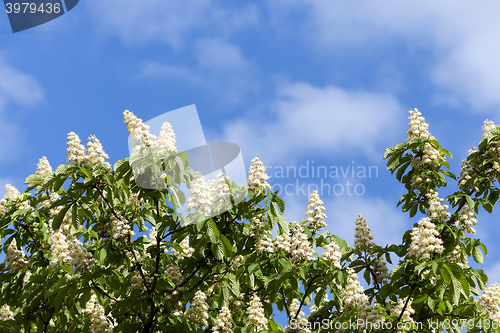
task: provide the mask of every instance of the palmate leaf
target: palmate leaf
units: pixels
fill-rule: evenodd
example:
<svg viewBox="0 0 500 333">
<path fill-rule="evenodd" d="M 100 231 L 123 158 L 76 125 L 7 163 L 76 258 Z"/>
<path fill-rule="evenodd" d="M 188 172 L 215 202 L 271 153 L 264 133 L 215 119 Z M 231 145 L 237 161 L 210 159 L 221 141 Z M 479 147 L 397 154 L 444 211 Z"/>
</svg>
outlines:
<svg viewBox="0 0 500 333">
<path fill-rule="evenodd" d="M 396 145 L 397 146 L 389 147 L 388 147 L 384 153 L 384 159 L 386 159 L 390 156 L 396 152 L 404 149 L 405 151 L 406 149 L 407 143 L 405 142 L 401 142 Z"/>
</svg>

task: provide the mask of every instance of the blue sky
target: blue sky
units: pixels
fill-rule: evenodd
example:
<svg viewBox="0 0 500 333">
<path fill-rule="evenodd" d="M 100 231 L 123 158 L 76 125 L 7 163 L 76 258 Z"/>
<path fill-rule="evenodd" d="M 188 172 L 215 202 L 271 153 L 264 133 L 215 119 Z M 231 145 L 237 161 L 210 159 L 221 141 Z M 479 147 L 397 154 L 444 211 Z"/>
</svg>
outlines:
<svg viewBox="0 0 500 333">
<path fill-rule="evenodd" d="M 350 181 L 363 187 L 364 195 L 324 195 L 328 229 L 352 243 L 356 214 L 364 214 L 379 244 L 399 243 L 403 232 L 415 223 L 394 206 L 405 189 L 387 172 L 382 158 L 384 149 L 406 139 L 408 109 L 419 108 L 430 124 L 430 131 L 454 156 L 452 171 L 458 173 L 461 161 L 481 137 L 481 127 L 485 117 L 499 123 L 500 83 L 498 2 L 460 3 L 450 1 L 378 2 L 353 2 L 325 0 L 281 0 L 228 3 L 203 0 L 189 2 L 174 0 L 86 0 L 55 21 L 12 35 L 6 14 L 0 14 L 0 182 L 11 183 L 22 190 L 25 177 L 35 172 L 38 159 L 46 155 L 54 167 L 65 162 L 67 132 L 76 131 L 83 140 L 93 133 L 100 139 L 113 162 L 128 155 L 127 134 L 121 113 L 128 108 L 145 120 L 184 106 L 195 104 L 208 141 L 226 141 L 240 144 L 247 164 L 256 155 L 274 170 L 279 166 L 299 167 L 307 163 L 329 167 L 378 166 L 378 178 L 345 177 L 322 179 L 332 186 Z M 500 249 L 496 237 L 500 230 L 497 211 L 490 216 L 481 211 L 476 234 L 488 247 L 490 253 L 483 266 L 492 281 L 500 281 Z M 306 209 L 308 196 L 295 193 L 285 196 L 288 220 L 301 220 Z M 272 184 L 320 184 L 320 178 L 274 178 Z M 456 189 L 456 183 L 452 183 L 442 196 Z"/>
</svg>

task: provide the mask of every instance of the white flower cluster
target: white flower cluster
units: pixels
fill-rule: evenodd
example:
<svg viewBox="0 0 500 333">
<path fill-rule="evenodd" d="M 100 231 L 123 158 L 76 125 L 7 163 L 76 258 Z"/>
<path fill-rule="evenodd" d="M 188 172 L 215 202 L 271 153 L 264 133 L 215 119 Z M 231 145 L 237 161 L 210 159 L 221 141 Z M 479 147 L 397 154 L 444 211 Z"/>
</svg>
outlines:
<svg viewBox="0 0 500 333">
<path fill-rule="evenodd" d="M 256 238 L 255 248 L 257 253 L 273 253 L 275 250 L 275 246 L 272 240 L 268 236 L 268 232 L 265 228 L 267 220 L 263 218 L 263 214 L 259 214 L 261 215 L 256 216 L 251 219 L 250 230 L 251 234 L 255 236 Z"/>
<path fill-rule="evenodd" d="M 222 203 L 222 207 L 227 207 L 231 204 L 230 199 L 231 192 L 229 187 L 226 182 L 228 178 L 223 172 L 219 173 L 216 177 L 216 179 L 209 179 L 207 182 L 200 172 L 196 172 L 195 177 L 191 183 L 190 196 L 188 199 L 187 210 L 188 212 L 194 210 L 198 213 L 205 215 L 213 214 L 216 210 L 215 207 Z"/>
<path fill-rule="evenodd" d="M 314 255 L 314 252 L 309 241 L 307 236 L 304 232 L 304 227 L 298 224 L 293 228 L 291 240 L 290 249 L 292 256 L 291 261 L 293 262 L 301 260 L 305 260 L 312 259 Z"/>
<path fill-rule="evenodd" d="M 111 230 L 111 234 L 114 239 L 119 239 L 126 238 L 135 234 L 128 223 L 124 221 L 122 217 L 118 218 L 116 218 L 113 214 L 110 219 Z"/>
<path fill-rule="evenodd" d="M 202 291 L 198 290 L 195 295 L 186 314 L 187 320 L 192 324 L 197 327 L 208 327 L 208 317 L 209 319 L 208 311 L 209 307 L 207 301 L 207 296 Z"/>
<path fill-rule="evenodd" d="M 381 256 L 376 259 L 374 270 L 374 271 L 377 281 L 379 285 L 382 285 L 387 283 L 389 278 L 389 274 L 387 266 L 387 261 L 386 263 L 385 259 Z"/>
<path fill-rule="evenodd" d="M 176 137 L 172 127 L 170 123 L 166 122 L 164 124 L 163 122 L 158 139 L 157 146 L 160 151 L 177 151 L 176 144 Z"/>
<path fill-rule="evenodd" d="M 403 299 L 399 298 L 395 307 L 391 309 L 391 316 L 395 317 L 397 320 L 401 314 L 403 312 L 403 315 L 401 317 L 400 322 L 405 323 L 414 323 L 414 321 L 412 317 L 411 317 L 415 312 L 415 311 L 412 307 L 412 300 L 410 299 L 407 304 L 405 309 L 404 306 L 406 304 L 407 298 Z M 404 313 L 403 311 L 403 307 L 404 309 Z M 400 332 L 402 331 L 397 331 Z"/>
<path fill-rule="evenodd" d="M 69 246 L 66 235 L 60 230 L 59 231 L 52 233 L 50 237 L 51 247 L 51 256 L 50 265 L 69 264 L 71 260 L 69 252 Z"/>
<path fill-rule="evenodd" d="M 74 269 L 74 273 L 78 273 L 90 271 L 95 264 L 95 260 L 83 245 L 83 243 L 75 237 L 70 235 L 66 235 L 63 231 L 59 230 L 59 231 L 52 233 L 50 237 L 51 244 L 51 256 L 50 265 L 70 264 Z"/>
<path fill-rule="evenodd" d="M 13 239 L 6 252 L 5 262 L 7 267 L 11 272 L 15 272 L 20 269 L 25 268 L 29 262 L 23 250 L 19 250 L 17 247 L 17 243 L 15 239 Z"/>
<path fill-rule="evenodd" d="M 418 257 L 418 258 L 426 254 L 437 253 L 441 253 L 444 249 L 442 245 L 442 241 L 439 237 L 439 233 L 436 229 L 434 223 L 432 223 L 428 217 L 425 217 L 420 220 L 417 227 L 414 227 L 411 233 L 411 242 L 409 250 L 409 253 Z"/>
<path fill-rule="evenodd" d="M 409 111 L 410 115 L 409 117 L 410 121 L 409 124 L 410 128 L 407 132 L 407 140 L 416 137 L 424 139 L 432 140 L 436 139 L 432 136 L 431 136 L 428 130 L 428 123 L 425 122 L 425 118 L 421 116 L 421 112 L 416 109 Z M 441 156 L 438 150 L 433 147 L 430 143 L 425 143 L 422 156 L 418 159 L 414 159 L 411 164 L 413 169 L 424 168 L 434 168 L 439 166 L 438 159 L 445 159 L 445 156 Z"/>
<path fill-rule="evenodd" d="M 411 184 L 412 188 L 415 188 L 421 186 L 427 186 L 427 184 L 431 182 L 431 178 L 425 174 L 420 174 L 415 178 L 413 179 Z"/>
<path fill-rule="evenodd" d="M 377 245 L 373 240 L 373 236 L 370 228 L 367 224 L 365 218 L 360 214 L 356 217 L 355 247 L 358 248 L 363 245 L 364 245 L 370 248 L 366 252 L 371 255 L 373 254 L 372 248 Z M 374 270 L 374 272 L 377 278 L 377 283 L 381 285 L 386 283 L 389 277 L 386 260 L 381 256 L 376 259 Z"/>
<path fill-rule="evenodd" d="M 144 284 L 144 280 L 141 275 L 138 268 L 132 274 L 130 278 L 131 284 L 131 289 L 134 290 L 138 291 L 142 291 L 146 290 L 146 288 Z M 144 279 L 145 277 L 146 282 L 148 285 L 152 283 L 153 279 L 152 277 L 148 275 L 146 271 L 143 268 Z"/>
<path fill-rule="evenodd" d="M 183 280 L 183 277 L 180 268 L 176 265 L 168 265 L 165 270 L 165 275 L 177 286 L 181 284 Z M 170 299 L 172 296 L 176 296 L 177 295 L 185 290 L 185 287 L 178 287 L 177 289 L 173 291 L 170 295 L 167 295 L 166 299 Z"/>
<path fill-rule="evenodd" d="M 277 235 L 276 239 L 274 242 L 274 252 L 277 253 L 289 253 L 291 248 L 291 238 L 289 233 L 285 233 L 283 234 Z"/>
<path fill-rule="evenodd" d="M 428 130 L 429 125 L 425 121 L 425 119 L 417 108 L 413 110 L 409 110 L 410 115 L 409 118 L 410 120 L 409 125 L 410 127 L 407 132 L 407 141 L 414 137 L 426 139 L 430 139 L 431 136 Z"/>
<path fill-rule="evenodd" d="M 232 327 L 233 326 L 231 322 L 231 312 L 228 307 L 224 306 L 225 307 L 222 307 L 220 312 L 216 319 L 216 323 L 212 330 L 213 333 L 231 333 L 233 332 Z"/>
<path fill-rule="evenodd" d="M 67 152 L 68 152 L 67 161 L 71 164 L 78 166 L 86 161 L 86 151 L 85 147 L 81 143 L 81 141 L 78 135 L 74 132 L 69 132 L 67 139 L 67 147 L 68 145 Z"/>
<path fill-rule="evenodd" d="M 229 299 L 229 305 L 232 311 L 239 313 L 243 310 L 244 306 L 242 299 L 243 299 L 244 295 L 243 293 L 240 293 L 240 296 L 237 298 L 233 298 L 230 294 Z"/>
<path fill-rule="evenodd" d="M 13 314 L 9 306 L 5 304 L 0 309 L 0 322 L 6 321 L 9 320 L 13 320 Z"/>
<path fill-rule="evenodd" d="M 364 293 L 364 289 L 359 283 L 357 275 L 352 268 L 348 267 L 347 269 L 348 277 L 347 282 L 345 287 L 341 289 L 341 293 L 344 301 L 344 306 L 349 307 L 353 307 L 357 309 L 357 313 L 358 319 L 364 320 L 362 321 L 367 323 L 369 322 L 373 324 L 383 321 L 383 317 L 381 317 L 378 310 L 380 306 L 376 303 L 373 305 L 370 304 L 368 296 Z"/>
<path fill-rule="evenodd" d="M 297 319 L 295 322 L 294 326 L 298 328 L 294 330 L 289 326 L 286 327 L 284 332 L 287 333 L 292 333 L 290 332 L 299 333 L 310 333 L 311 331 L 307 328 L 308 326 L 308 321 L 305 317 L 305 313 L 302 311 L 298 312 L 300 307 L 300 303 L 298 299 L 295 298 L 289 306 L 290 317 L 289 322 L 289 324 L 291 319 Z"/>
<path fill-rule="evenodd" d="M 326 222 L 325 224 L 324 220 L 327 216 L 323 213 L 326 207 L 322 206 L 323 202 L 320 198 L 317 191 L 313 191 L 310 195 L 309 202 L 306 213 L 307 218 L 305 220 L 305 226 L 315 228 L 326 227 Z"/>
<path fill-rule="evenodd" d="M 52 171 L 52 168 L 48 160 L 44 155 L 43 157 L 39 159 L 39 161 L 37 165 L 37 169 L 36 174 L 39 175 L 40 175 L 53 172 Z"/>
<path fill-rule="evenodd" d="M 265 316 L 263 307 L 260 299 L 257 295 L 253 295 L 250 301 L 249 306 L 247 309 L 248 318 L 247 316 L 245 327 L 253 327 L 255 332 L 259 332 L 263 330 L 267 330 L 268 326 L 267 325 L 267 320 Z"/>
<path fill-rule="evenodd" d="M 174 249 L 172 250 L 175 256 L 180 260 L 182 260 L 187 257 L 191 257 L 194 252 L 194 248 L 190 247 L 189 242 L 189 236 L 188 236 L 182 240 L 179 245 L 182 249 L 182 252 L 180 253 Z"/>
<path fill-rule="evenodd" d="M 84 247 L 82 242 L 75 237 L 71 237 L 69 244 L 69 251 L 71 260 L 70 265 L 74 267 L 74 273 L 78 273 L 87 272 L 91 270 L 95 264 L 96 260 L 95 260 L 90 252 Z"/>
<path fill-rule="evenodd" d="M 56 193 L 51 193 L 50 195 L 46 197 L 46 199 L 40 202 L 39 205 L 39 209 L 44 208 L 49 206 L 54 202 L 60 198 L 60 195 Z M 49 211 L 49 215 L 50 215 L 52 219 L 53 217 Z"/>
<path fill-rule="evenodd" d="M 348 275 L 347 282 L 345 287 L 341 289 L 341 292 L 343 297 L 344 305 L 348 307 L 354 307 L 358 305 L 358 300 L 363 299 L 364 293 L 364 288 L 360 284 L 358 280 L 358 276 L 357 275 L 352 268 L 348 267 L 347 270 Z"/>
<path fill-rule="evenodd" d="M 498 323 L 500 323 L 500 285 L 497 283 L 495 283 L 490 285 L 478 299 L 476 302 L 482 307 L 482 309 L 488 317 Z"/>
<path fill-rule="evenodd" d="M 19 210 L 24 210 L 31 211 L 33 210 L 29 203 L 29 200 L 24 200 L 24 194 L 20 193 L 15 187 L 10 184 L 5 185 L 6 192 L 3 199 L 0 202 L 0 214 L 4 213 L 11 202 L 15 202 L 19 201 L 21 202 L 16 203 L 16 208 Z M 34 214 L 34 212 L 31 213 Z"/>
<path fill-rule="evenodd" d="M 140 198 L 139 200 L 139 193 L 131 193 L 130 198 L 130 205 L 140 205 L 144 203 L 145 203 L 144 198 Z"/>
<path fill-rule="evenodd" d="M 477 220 L 476 218 L 477 216 L 474 211 L 470 209 L 468 205 L 465 205 L 461 210 L 459 214 L 459 216 L 457 220 L 454 224 L 454 226 L 462 228 L 465 231 L 474 234 L 476 233 L 476 230 L 472 227 L 477 224 Z"/>
<path fill-rule="evenodd" d="M 123 112 L 124 120 L 133 143 L 133 152 L 141 152 L 147 148 L 152 148 L 156 149 L 158 153 L 173 152 L 177 152 L 175 134 L 171 126 L 168 122 L 163 123 L 159 136 L 154 135 L 149 132 L 150 126 L 143 123 L 143 120 L 134 115 L 132 112 L 127 110 Z"/>
<path fill-rule="evenodd" d="M 249 169 L 248 183 L 248 187 L 250 190 L 257 191 L 260 186 L 271 191 L 271 187 L 267 180 L 269 177 L 265 172 L 266 169 L 261 160 L 257 156 L 251 161 L 251 165 Z"/>
<path fill-rule="evenodd" d="M 487 119 L 484 120 L 484 124 L 482 127 L 483 132 L 482 137 L 482 138 L 486 138 L 489 134 L 496 126 L 494 122 Z"/>
<path fill-rule="evenodd" d="M 329 261 L 336 267 L 339 269 L 343 268 L 341 266 L 340 260 L 342 256 L 339 250 L 339 246 L 335 240 L 332 240 L 330 244 L 327 244 L 324 248 L 322 255 L 323 258 Z"/>
<path fill-rule="evenodd" d="M 445 260 L 446 260 L 451 263 L 455 263 L 456 264 L 462 268 L 464 268 L 468 261 L 467 257 L 465 257 L 465 262 L 466 263 L 462 262 L 460 247 L 461 246 L 457 244 L 457 245 L 452 251 L 447 254 L 446 253 Z"/>
<path fill-rule="evenodd" d="M 373 236 L 372 236 L 370 227 L 368 227 L 365 219 L 360 213 L 356 218 L 355 239 L 354 243 L 356 248 L 358 248 L 363 245 L 368 246 L 366 247 L 371 248 L 377 244 L 373 241 Z"/>
<path fill-rule="evenodd" d="M 470 188 L 477 192 L 479 189 L 475 183 L 473 178 L 474 174 L 474 169 L 478 167 L 478 162 L 481 161 L 477 158 L 471 158 L 470 160 L 464 159 L 462 161 L 460 173 L 460 176 L 458 180 L 459 188 L 465 190 L 466 188 Z M 468 151 L 468 156 L 476 152 L 478 148 L 474 147 Z"/>
<path fill-rule="evenodd" d="M 95 135 L 91 135 L 88 140 L 87 147 L 88 145 L 88 155 L 87 157 L 88 161 L 97 164 L 99 164 L 111 170 L 111 166 L 108 162 L 104 161 L 110 157 L 105 153 L 102 145 Z"/>
<path fill-rule="evenodd" d="M 103 306 L 99 304 L 96 295 L 92 294 L 91 299 L 86 303 L 86 308 L 82 310 L 83 313 L 90 315 L 90 331 L 93 333 L 108 333 L 112 332 L 116 324 L 113 318 L 110 313 L 107 317 Z"/>
<path fill-rule="evenodd" d="M 428 201 L 429 207 L 427 211 L 427 215 L 430 219 L 439 223 L 444 223 L 451 214 L 445 210 L 449 208 L 449 206 L 440 204 L 446 200 L 438 197 L 438 192 L 431 189 L 425 195 Z"/>
<path fill-rule="evenodd" d="M 476 182 L 476 177 L 478 176 L 475 172 L 476 169 L 482 169 L 482 171 L 486 176 L 497 177 L 500 171 L 500 143 L 497 141 L 492 141 L 487 144 L 484 154 L 480 154 L 471 158 L 470 160 L 464 159 L 462 162 L 459 180 L 459 188 L 465 190 L 469 188 L 477 192 L 479 191 L 478 182 Z M 482 128 L 484 132 L 482 136 L 483 139 L 489 136 L 491 131 L 497 127 L 493 122 L 486 119 Z M 470 155 L 478 151 L 477 147 L 473 147 L 468 153 Z M 492 163 L 484 163 L 486 159 L 494 159 Z"/>
<path fill-rule="evenodd" d="M 67 150 L 68 154 L 67 159 L 68 163 L 77 166 L 90 162 L 101 165 L 111 170 L 111 165 L 104 160 L 110 157 L 105 153 L 101 144 L 99 140 L 93 135 L 89 136 L 88 143 L 87 142 L 88 150 L 88 155 L 85 147 L 81 143 L 79 136 L 74 132 L 68 133 L 67 146 L 68 146 Z"/>
</svg>

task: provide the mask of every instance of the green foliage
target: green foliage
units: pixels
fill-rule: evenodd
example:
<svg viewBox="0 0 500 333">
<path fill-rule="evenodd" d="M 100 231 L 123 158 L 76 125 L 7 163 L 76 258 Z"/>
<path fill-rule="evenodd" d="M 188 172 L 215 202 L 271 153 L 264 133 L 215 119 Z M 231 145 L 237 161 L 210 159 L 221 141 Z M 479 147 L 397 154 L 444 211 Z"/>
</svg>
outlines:
<svg viewBox="0 0 500 333">
<path fill-rule="evenodd" d="M 14 267 L 8 260 L 0 265 L 0 306 L 4 311 L 7 305 L 12 313 L 0 322 L 2 332 L 97 332 L 94 326 L 96 320 L 87 308 L 94 301 L 103 309 L 104 320 L 114 324 L 114 332 L 200 332 L 213 330 L 222 307 L 231 309 L 231 325 L 234 332 L 254 332 L 247 308 L 254 295 L 262 301 L 262 310 L 267 321 L 267 332 L 284 332 L 283 328 L 275 322 L 275 309 L 287 315 L 291 331 L 301 331 L 292 325 L 298 318 L 314 332 L 346 331 L 357 332 L 364 328 L 343 325 L 366 317 L 363 306 L 368 306 L 381 321 L 394 327 L 404 319 L 405 310 L 414 309 L 412 319 L 420 332 L 442 331 L 459 332 L 457 326 L 446 325 L 457 319 L 465 319 L 461 324 L 471 332 L 500 332 L 474 298 L 487 288 L 488 279 L 483 271 L 466 265 L 469 257 L 481 264 L 488 250 L 479 239 L 468 238 L 460 221 L 464 208 L 477 212 L 481 206 L 490 214 L 498 200 L 500 191 L 496 186 L 497 174 L 491 171 L 499 156 L 491 154 L 491 145 L 499 141 L 500 130 L 494 129 L 480 142 L 478 151 L 469 155 L 468 160 L 475 162 L 470 181 L 462 183 L 458 190 L 446 198 L 454 212 L 446 219 L 432 217 L 428 194 L 458 178 L 450 172 L 447 157 L 453 157 L 434 139 L 412 138 L 386 150 L 387 168 L 408 189 L 397 205 L 412 218 L 420 213 L 429 215 L 442 244 L 442 250 L 417 256 L 411 250 L 414 235 L 410 230 L 404 234 L 400 245 L 377 246 L 366 243 L 352 247 L 338 237 L 313 225 L 289 223 L 284 216 L 285 204 L 278 194 L 262 188 L 246 193 L 245 199 L 222 213 L 209 218 L 195 217 L 186 225 L 176 209 L 187 202 L 179 186 L 190 187 L 194 174 L 184 153 L 156 154 L 150 151 L 120 160 L 111 169 L 92 163 L 81 165 L 60 165 L 54 172 L 26 177 L 27 190 L 15 200 L 7 200 L 2 204 L 0 224 L 3 251 L 12 256 L 14 244 L 28 255 Z M 279 237 L 292 236 L 302 225 L 307 243 L 320 253 L 338 245 L 339 262 L 316 253 L 313 259 L 294 259 L 292 251 L 267 251 L 257 250 L 263 234 L 270 240 L 275 229 Z M 207 297 L 208 326 L 190 319 L 188 308 L 193 307 L 195 294 L 201 290 Z M 70 259 L 58 260 L 56 235 L 63 237 L 77 249 L 87 266 Z M 353 302 L 348 296 L 356 274 L 362 276 L 368 286 Z M 139 233 L 155 230 L 148 235 L 116 234 L 117 220 Z M 385 282 L 379 273 L 386 261 L 394 265 Z M 234 196 L 242 195 L 245 189 L 226 181 Z M 314 304 L 315 310 L 305 319 L 299 312 Z M 426 149 L 435 153 L 432 163 L 423 161 Z M 162 185 L 154 189 L 143 188 L 145 184 Z M 294 298 L 298 300 L 298 309 L 291 310 Z M 136 180 L 134 171 L 148 176 Z M 399 301 L 404 307 L 394 313 Z M 388 328 L 368 331 L 396 331 Z M 258 228 L 253 224 L 257 219 L 262 224 Z M 445 326 L 432 327 L 439 322 Z M 168 170 L 167 177 L 159 177 Z"/>
</svg>

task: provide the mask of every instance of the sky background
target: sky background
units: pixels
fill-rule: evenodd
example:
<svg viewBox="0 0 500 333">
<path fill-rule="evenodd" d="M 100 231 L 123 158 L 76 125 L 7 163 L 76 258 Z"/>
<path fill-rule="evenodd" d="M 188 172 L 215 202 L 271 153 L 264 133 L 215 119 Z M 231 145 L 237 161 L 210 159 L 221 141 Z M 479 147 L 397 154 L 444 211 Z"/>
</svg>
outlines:
<svg viewBox="0 0 500 333">
<path fill-rule="evenodd" d="M 355 215 L 363 213 L 379 245 L 400 243 L 402 234 L 419 218 L 410 219 L 395 206 L 405 188 L 385 169 L 384 149 L 406 139 L 409 109 L 419 108 L 430 125 L 429 130 L 454 157 L 450 167 L 457 175 L 468 150 L 480 141 L 484 118 L 500 122 L 500 40 L 498 36 L 500 3 L 493 1 L 472 2 L 436 1 L 402 2 L 398 1 L 368 2 L 305 0 L 275 0 L 247 2 L 156 0 L 86 0 L 58 19 L 24 32 L 12 34 L 6 13 L 0 14 L 0 184 L 10 183 L 23 190 L 25 177 L 35 172 L 38 159 L 46 155 L 53 167 L 66 162 L 66 133 L 76 131 L 84 142 L 93 133 L 100 139 L 112 163 L 128 155 L 127 133 L 122 114 L 127 108 L 144 120 L 195 103 L 207 141 L 227 141 L 240 145 L 247 167 L 252 157 L 259 156 L 269 168 L 270 183 L 276 186 L 289 184 L 289 195 L 284 195 L 288 221 L 302 220 L 307 204 L 307 185 L 314 184 L 337 185 L 335 193 L 323 193 L 329 230 L 353 244 Z M 483 267 L 492 281 L 500 281 L 500 244 L 497 240 L 500 225 L 498 210 L 489 215 L 482 210 L 478 217 L 477 234 L 490 250 Z M 356 165 L 355 176 L 279 178 L 276 169 L 312 165 L 347 169 Z M 363 178 L 357 176 L 358 169 L 378 167 L 378 176 Z M 444 196 L 457 189 L 453 181 L 439 195 Z M 347 191 L 347 181 L 357 185 L 359 195 Z"/>
</svg>

